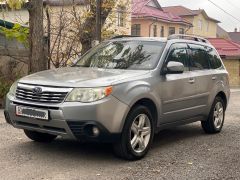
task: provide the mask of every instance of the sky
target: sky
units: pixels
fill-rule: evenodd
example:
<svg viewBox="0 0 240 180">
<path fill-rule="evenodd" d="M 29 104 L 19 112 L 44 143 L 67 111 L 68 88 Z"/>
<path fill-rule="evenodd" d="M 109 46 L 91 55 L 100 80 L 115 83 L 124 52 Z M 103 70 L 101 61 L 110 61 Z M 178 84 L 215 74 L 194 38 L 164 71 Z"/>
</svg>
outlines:
<svg viewBox="0 0 240 180">
<path fill-rule="evenodd" d="M 198 9 L 200 8 L 205 10 L 209 16 L 218 20 L 222 22 L 219 25 L 227 31 L 232 32 L 237 27 L 239 32 L 240 30 L 240 0 L 210 0 L 215 3 L 227 12 L 234 16 L 236 19 L 225 13 L 212 4 L 207 0 L 158 0 L 162 7 L 167 6 L 172 6 L 181 5 L 187 7 L 191 9 Z"/>
</svg>

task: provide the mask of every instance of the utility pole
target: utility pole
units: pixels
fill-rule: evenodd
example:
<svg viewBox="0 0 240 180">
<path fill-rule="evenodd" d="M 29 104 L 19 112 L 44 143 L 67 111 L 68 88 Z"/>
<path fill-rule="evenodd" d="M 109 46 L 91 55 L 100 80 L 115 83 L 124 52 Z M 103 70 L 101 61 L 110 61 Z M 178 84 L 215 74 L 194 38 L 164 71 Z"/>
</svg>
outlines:
<svg viewBox="0 0 240 180">
<path fill-rule="evenodd" d="M 102 3 L 100 2 L 103 0 L 96 0 L 96 39 L 99 43 L 101 40 L 101 27 L 102 29 L 101 25 L 102 27 L 101 20 L 101 7 Z"/>
</svg>

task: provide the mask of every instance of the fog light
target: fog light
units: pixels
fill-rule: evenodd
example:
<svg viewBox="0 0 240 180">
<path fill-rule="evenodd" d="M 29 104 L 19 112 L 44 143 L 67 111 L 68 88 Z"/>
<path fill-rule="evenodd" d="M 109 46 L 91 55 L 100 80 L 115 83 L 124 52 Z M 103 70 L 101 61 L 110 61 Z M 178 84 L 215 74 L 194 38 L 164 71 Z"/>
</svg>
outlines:
<svg viewBox="0 0 240 180">
<path fill-rule="evenodd" d="M 92 128 L 92 132 L 94 136 L 98 136 L 100 134 L 100 130 L 96 127 L 95 126 Z"/>
</svg>

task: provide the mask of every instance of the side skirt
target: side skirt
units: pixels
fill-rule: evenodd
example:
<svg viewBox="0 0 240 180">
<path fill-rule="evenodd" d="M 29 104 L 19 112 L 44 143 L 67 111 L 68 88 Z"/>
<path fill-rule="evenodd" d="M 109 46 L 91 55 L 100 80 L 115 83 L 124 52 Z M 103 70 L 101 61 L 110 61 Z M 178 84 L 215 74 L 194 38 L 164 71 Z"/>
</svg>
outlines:
<svg viewBox="0 0 240 180">
<path fill-rule="evenodd" d="M 162 130 L 171 128 L 184 125 L 189 124 L 200 121 L 204 121 L 208 118 L 205 116 L 197 116 L 192 118 L 176 121 L 174 122 L 161 124 L 159 127 L 157 127 L 155 132 L 157 133 Z"/>
</svg>

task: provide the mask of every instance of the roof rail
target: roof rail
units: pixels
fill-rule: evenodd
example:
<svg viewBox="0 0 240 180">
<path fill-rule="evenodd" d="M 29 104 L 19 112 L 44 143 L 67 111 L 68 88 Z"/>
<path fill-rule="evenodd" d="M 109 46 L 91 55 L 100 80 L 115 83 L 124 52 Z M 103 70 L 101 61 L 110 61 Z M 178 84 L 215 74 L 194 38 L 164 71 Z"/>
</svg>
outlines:
<svg viewBox="0 0 240 180">
<path fill-rule="evenodd" d="M 201 42 L 209 44 L 211 43 L 206 39 L 201 37 L 189 35 L 179 34 L 172 34 L 174 35 L 170 35 L 168 38 L 168 40 L 177 39 L 182 39 L 191 40 L 199 42 Z"/>
<path fill-rule="evenodd" d="M 141 37 L 139 36 L 137 36 L 127 35 L 118 35 L 111 38 L 112 39 L 125 38 L 137 37 Z"/>
</svg>

